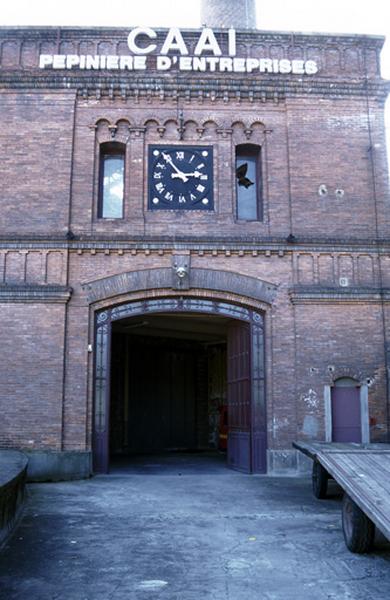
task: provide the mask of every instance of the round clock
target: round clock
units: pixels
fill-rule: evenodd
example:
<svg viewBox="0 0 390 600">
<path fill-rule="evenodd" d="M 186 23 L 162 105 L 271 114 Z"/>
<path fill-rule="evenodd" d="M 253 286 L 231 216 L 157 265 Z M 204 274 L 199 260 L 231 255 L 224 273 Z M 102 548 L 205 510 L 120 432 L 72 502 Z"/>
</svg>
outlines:
<svg viewBox="0 0 390 600">
<path fill-rule="evenodd" d="M 190 209 L 203 210 L 213 210 L 213 154 L 212 147 L 204 146 L 149 146 L 149 209 L 165 209 L 186 210 Z"/>
</svg>

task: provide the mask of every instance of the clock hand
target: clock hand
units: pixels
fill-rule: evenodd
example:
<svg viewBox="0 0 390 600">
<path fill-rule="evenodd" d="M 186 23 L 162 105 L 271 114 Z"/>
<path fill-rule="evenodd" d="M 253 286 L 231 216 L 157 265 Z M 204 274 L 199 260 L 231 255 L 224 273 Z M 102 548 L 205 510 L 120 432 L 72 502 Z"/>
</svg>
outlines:
<svg viewBox="0 0 390 600">
<path fill-rule="evenodd" d="M 187 182 L 189 180 L 183 172 L 179 170 L 173 162 L 171 157 L 167 154 L 163 152 L 162 151 L 162 155 L 164 159 L 167 163 L 171 165 L 171 167 L 176 171 L 176 175 L 172 173 L 171 176 L 175 175 L 176 177 L 181 178 L 183 182 Z"/>
<path fill-rule="evenodd" d="M 197 178 L 201 177 L 202 173 L 198 171 L 193 171 L 195 172 L 187 173 L 183 173 L 180 175 L 175 173 L 172 173 L 171 176 L 172 178 L 176 178 L 181 177 L 182 174 L 183 175 L 188 178 L 188 177 L 192 177 L 190 176 Z"/>
</svg>

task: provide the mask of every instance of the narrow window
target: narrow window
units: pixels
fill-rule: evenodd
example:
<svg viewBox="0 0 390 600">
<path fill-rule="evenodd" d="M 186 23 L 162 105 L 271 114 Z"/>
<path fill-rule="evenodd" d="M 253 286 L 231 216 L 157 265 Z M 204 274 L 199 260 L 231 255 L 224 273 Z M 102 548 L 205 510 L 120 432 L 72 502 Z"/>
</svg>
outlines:
<svg viewBox="0 0 390 600">
<path fill-rule="evenodd" d="M 252 144 L 244 144 L 236 147 L 236 188 L 237 216 L 238 220 L 257 221 L 262 220 L 261 174 L 260 147 Z"/>
<path fill-rule="evenodd" d="M 120 143 L 106 143 L 101 145 L 100 151 L 99 188 L 99 205 L 98 216 L 101 218 L 123 218 L 124 182 L 125 145 Z"/>
</svg>

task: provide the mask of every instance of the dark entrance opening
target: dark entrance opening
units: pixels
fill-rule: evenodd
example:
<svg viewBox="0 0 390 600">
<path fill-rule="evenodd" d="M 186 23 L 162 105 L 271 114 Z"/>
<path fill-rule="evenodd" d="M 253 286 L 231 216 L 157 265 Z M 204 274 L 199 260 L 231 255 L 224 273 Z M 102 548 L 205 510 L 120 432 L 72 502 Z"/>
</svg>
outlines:
<svg viewBox="0 0 390 600">
<path fill-rule="evenodd" d="M 227 364 L 226 351 L 228 318 L 205 315 L 180 315 L 160 314 L 121 320 L 113 324 L 111 350 L 110 448 L 110 458 L 165 452 L 225 451 L 227 438 Z"/>
<path fill-rule="evenodd" d="M 202 450 L 208 448 L 222 449 L 227 443 L 227 463 L 230 468 L 245 472 L 266 473 L 266 422 L 264 356 L 264 322 L 263 315 L 240 305 L 200 298 L 187 297 L 172 298 L 168 297 L 131 302 L 96 312 L 94 371 L 93 447 L 94 472 L 108 473 L 110 458 L 113 454 L 132 455 L 141 452 L 152 452 L 164 450 Z"/>
</svg>

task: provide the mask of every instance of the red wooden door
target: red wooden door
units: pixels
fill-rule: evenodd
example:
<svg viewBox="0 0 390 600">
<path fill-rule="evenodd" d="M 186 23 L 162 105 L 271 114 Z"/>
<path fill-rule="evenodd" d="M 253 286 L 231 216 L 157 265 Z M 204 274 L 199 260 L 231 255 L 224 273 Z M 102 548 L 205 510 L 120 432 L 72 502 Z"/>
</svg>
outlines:
<svg viewBox="0 0 390 600">
<path fill-rule="evenodd" d="M 361 418 L 360 395 L 360 388 L 356 387 L 338 387 L 336 386 L 332 388 L 331 400 L 332 416 L 332 441 L 337 442 L 361 442 Z"/>
<path fill-rule="evenodd" d="M 248 323 L 236 321 L 229 324 L 228 333 L 227 353 L 228 359 L 227 382 L 228 424 L 227 461 L 229 468 L 245 472 L 251 472 L 252 468 L 251 447 L 251 355 L 250 348 L 251 344 L 250 327 Z"/>
</svg>

